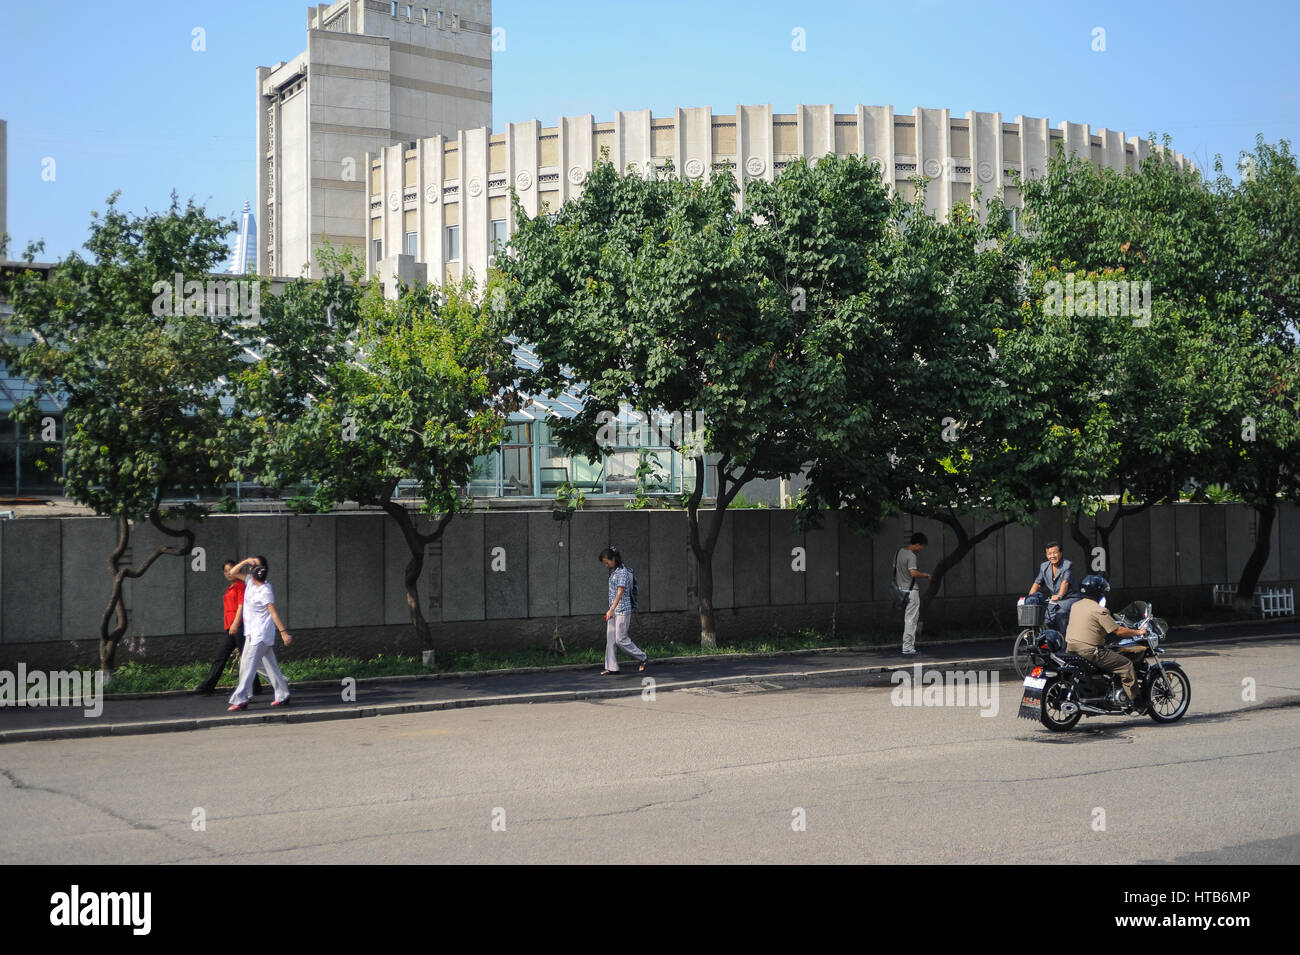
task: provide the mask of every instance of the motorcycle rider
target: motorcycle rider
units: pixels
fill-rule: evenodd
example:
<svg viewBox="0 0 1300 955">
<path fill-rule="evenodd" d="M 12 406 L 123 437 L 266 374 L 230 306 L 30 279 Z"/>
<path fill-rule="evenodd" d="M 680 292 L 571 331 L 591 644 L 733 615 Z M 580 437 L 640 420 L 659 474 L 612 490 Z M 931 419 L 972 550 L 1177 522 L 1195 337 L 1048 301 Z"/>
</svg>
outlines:
<svg viewBox="0 0 1300 955">
<path fill-rule="evenodd" d="M 1029 597 L 1041 591 L 1049 596 L 1048 610 L 1044 622 L 1046 626 L 1059 632 L 1066 631 L 1071 611 L 1080 595 L 1075 585 L 1075 576 L 1072 562 L 1064 558 L 1060 543 L 1056 541 L 1049 541 L 1045 549 L 1045 560 L 1040 567 L 1039 573 L 1029 591 Z"/>
<path fill-rule="evenodd" d="M 1132 711 L 1138 715 L 1146 714 L 1146 706 L 1135 697 L 1135 673 L 1133 663 L 1120 653 L 1105 647 L 1106 637 L 1111 634 L 1123 637 L 1143 635 L 1144 631 L 1119 625 L 1108 611 L 1097 602 L 1111 587 L 1104 577 L 1093 574 L 1083 579 L 1080 588 L 1083 595 L 1074 605 L 1066 635 L 1066 650 L 1081 655 L 1099 670 L 1119 675 L 1124 690 L 1128 697 Z"/>
</svg>

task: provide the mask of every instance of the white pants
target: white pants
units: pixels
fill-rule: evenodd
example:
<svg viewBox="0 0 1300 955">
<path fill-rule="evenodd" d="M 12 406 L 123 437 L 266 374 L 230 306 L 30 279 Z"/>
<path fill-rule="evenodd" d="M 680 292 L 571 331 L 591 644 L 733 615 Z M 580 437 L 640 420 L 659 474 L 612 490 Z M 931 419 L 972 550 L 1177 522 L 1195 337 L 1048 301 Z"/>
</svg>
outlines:
<svg viewBox="0 0 1300 955">
<path fill-rule="evenodd" d="M 908 602 L 905 607 L 904 626 L 902 641 L 902 647 L 904 651 L 914 650 L 916 632 L 919 621 L 920 605 L 920 594 L 919 589 L 914 588 L 908 592 Z"/>
<path fill-rule="evenodd" d="M 648 655 L 634 644 L 628 635 L 631 613 L 613 613 L 607 621 L 607 639 L 605 669 L 611 671 L 615 671 L 619 669 L 615 647 L 622 648 L 624 652 L 642 662 L 647 659 Z"/>
<path fill-rule="evenodd" d="M 245 703 L 250 699 L 254 677 L 259 668 L 273 688 L 275 702 L 282 702 L 290 697 L 290 693 L 287 681 L 278 667 L 273 644 L 246 641 L 240 660 L 240 668 L 239 681 L 229 700 L 229 705 L 237 705 Z"/>
</svg>

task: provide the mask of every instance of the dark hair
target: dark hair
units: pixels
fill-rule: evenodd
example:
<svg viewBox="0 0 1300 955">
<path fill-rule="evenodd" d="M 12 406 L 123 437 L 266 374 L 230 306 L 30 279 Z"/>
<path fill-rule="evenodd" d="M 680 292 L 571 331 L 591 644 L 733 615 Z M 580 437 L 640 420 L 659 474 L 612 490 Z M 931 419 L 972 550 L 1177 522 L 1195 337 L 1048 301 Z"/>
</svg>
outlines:
<svg viewBox="0 0 1300 955">
<path fill-rule="evenodd" d="M 269 574 L 269 565 L 267 559 L 261 555 L 256 555 L 260 565 L 252 570 L 253 577 L 260 582 L 265 582 Z"/>
<path fill-rule="evenodd" d="M 923 532 L 916 532 L 911 535 L 910 542 L 911 545 L 916 545 L 918 544 L 924 546 L 928 545 L 928 538 Z"/>
<path fill-rule="evenodd" d="M 231 567 L 237 565 L 238 561 L 231 559 L 226 559 L 222 565 L 223 569 Z"/>
<path fill-rule="evenodd" d="M 616 568 L 624 565 L 617 547 L 610 546 L 602 550 L 598 556 L 600 560 L 610 559 L 614 560 Z"/>
<path fill-rule="evenodd" d="M 1049 550 L 1053 548 L 1061 549 L 1061 545 L 1059 541 L 1052 540 L 1048 542 L 1045 546 L 1045 550 Z"/>
</svg>

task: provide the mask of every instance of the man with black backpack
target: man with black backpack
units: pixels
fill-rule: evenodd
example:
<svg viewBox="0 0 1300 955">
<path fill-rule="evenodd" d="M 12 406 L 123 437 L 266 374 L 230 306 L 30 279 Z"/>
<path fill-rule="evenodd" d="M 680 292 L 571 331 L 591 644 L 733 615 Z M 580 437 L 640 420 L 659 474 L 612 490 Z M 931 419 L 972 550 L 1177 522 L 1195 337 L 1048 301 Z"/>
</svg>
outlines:
<svg viewBox="0 0 1300 955">
<path fill-rule="evenodd" d="M 906 595 L 906 602 L 903 606 L 904 612 L 904 628 L 902 642 L 902 654 L 913 655 L 917 652 L 915 648 L 915 636 L 919 621 L 920 603 L 920 594 L 916 583 L 921 579 L 929 579 L 931 575 L 918 570 L 916 555 L 928 545 L 928 539 L 924 533 L 916 532 L 911 535 L 910 543 L 899 549 L 895 561 L 895 586 Z"/>
</svg>

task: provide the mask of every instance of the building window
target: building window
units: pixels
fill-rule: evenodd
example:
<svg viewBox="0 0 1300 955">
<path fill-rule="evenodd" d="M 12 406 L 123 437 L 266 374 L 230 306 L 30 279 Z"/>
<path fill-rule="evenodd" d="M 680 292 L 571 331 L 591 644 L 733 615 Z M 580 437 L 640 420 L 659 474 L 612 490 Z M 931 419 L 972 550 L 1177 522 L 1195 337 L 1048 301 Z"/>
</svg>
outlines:
<svg viewBox="0 0 1300 955">
<path fill-rule="evenodd" d="M 413 257 L 417 256 L 418 248 L 418 232 L 407 232 L 405 235 L 405 254 L 409 255 Z"/>
<path fill-rule="evenodd" d="M 460 225 L 455 225 L 446 227 L 446 261 L 451 262 L 460 260 Z"/>
<path fill-rule="evenodd" d="M 398 4 L 397 0 L 392 0 L 391 5 L 391 16 L 395 19 L 398 15 Z"/>
<path fill-rule="evenodd" d="M 496 255 L 501 254 L 504 250 L 508 241 L 507 228 L 507 219 L 493 219 L 490 223 L 490 242 L 491 254 Z"/>
<path fill-rule="evenodd" d="M 382 258 L 382 239 L 377 238 L 372 240 L 373 256 L 376 267 Z"/>
</svg>

